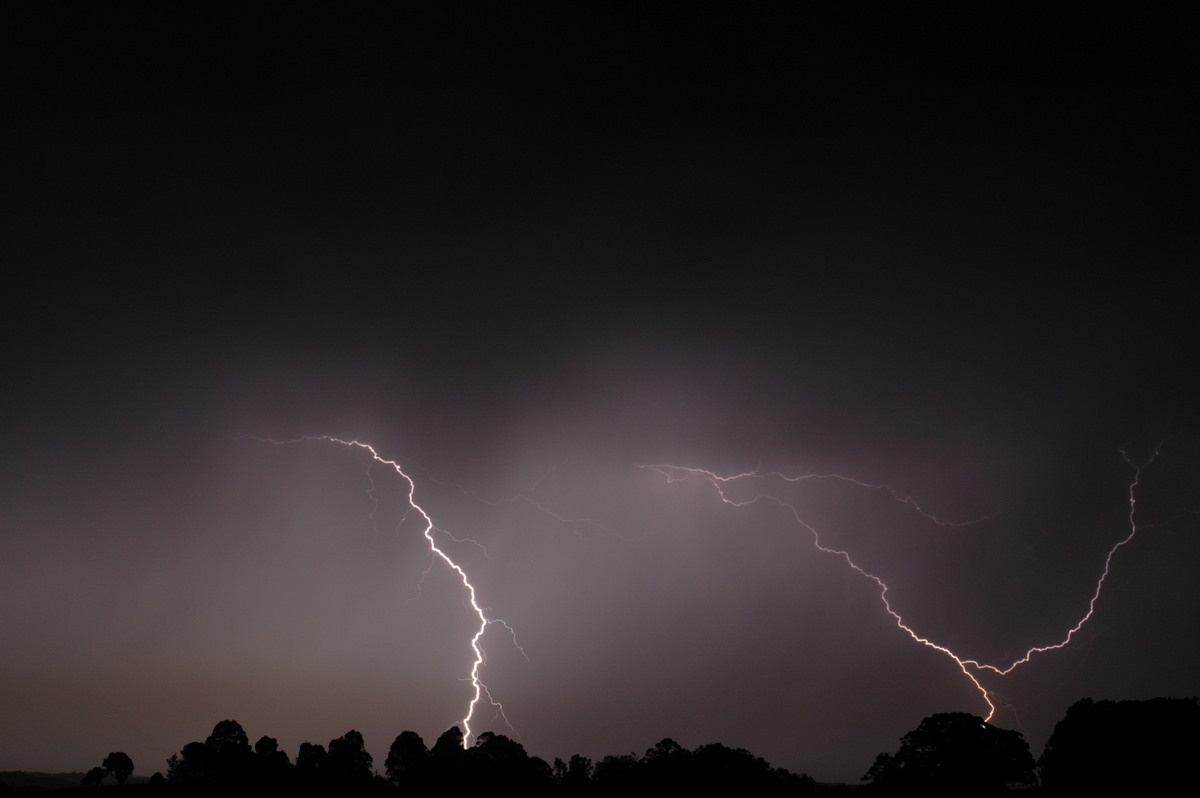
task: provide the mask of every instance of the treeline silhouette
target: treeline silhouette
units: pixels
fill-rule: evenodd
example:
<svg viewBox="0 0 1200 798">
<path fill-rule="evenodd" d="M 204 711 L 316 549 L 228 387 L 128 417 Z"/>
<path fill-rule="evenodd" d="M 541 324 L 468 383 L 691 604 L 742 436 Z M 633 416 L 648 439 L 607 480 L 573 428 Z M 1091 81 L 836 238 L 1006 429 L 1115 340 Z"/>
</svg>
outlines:
<svg viewBox="0 0 1200 798">
<path fill-rule="evenodd" d="M 323 796 L 331 795 L 426 796 L 456 795 L 485 790 L 527 796 L 645 796 L 682 792 L 693 795 L 803 796 L 816 791 L 812 778 L 774 767 L 744 750 L 713 743 L 689 750 L 666 738 L 638 757 L 634 754 L 607 756 L 596 763 L 580 754 L 552 763 L 528 754 L 522 745 L 504 735 L 482 732 L 471 747 L 463 747 L 463 734 L 458 726 L 451 727 L 429 747 L 417 732 L 403 731 L 392 743 L 380 775 L 360 733 L 352 730 L 325 745 L 302 743 L 293 764 L 272 737 L 262 736 L 252 747 L 240 723 L 228 719 L 218 723 L 205 741 L 189 743 L 169 759 L 166 777 L 151 782 L 188 795 Z"/>
<path fill-rule="evenodd" d="M 817 785 L 811 777 L 776 768 L 747 751 L 710 743 L 689 751 L 668 737 L 643 753 L 605 756 L 597 762 L 578 754 L 549 764 L 506 736 L 485 732 L 467 749 L 457 725 L 444 732 L 430 748 L 416 732 L 406 731 L 394 738 L 380 772 L 357 730 L 323 744 L 302 743 L 293 762 L 272 737 L 262 736 L 252 746 L 244 729 L 234 720 L 219 721 L 204 742 L 190 742 L 168 760 L 167 774 L 155 773 L 148 783 L 118 788 L 195 798 L 211 796 L 444 796 L 485 790 L 547 798 L 684 795 L 803 796 L 854 791 L 867 795 L 944 796 L 1000 796 L 1017 792 L 1055 797 L 1110 795 L 1198 796 L 1200 788 L 1200 700 L 1162 698 L 1145 701 L 1078 701 L 1059 722 L 1036 763 L 1022 734 L 993 726 L 968 713 L 933 714 L 901 739 L 897 752 L 880 754 L 862 779 L 868 783 L 857 789 L 843 785 Z M 96 788 L 109 776 L 121 785 L 133 771 L 133 760 L 118 750 L 84 776 L 80 786 Z M 14 793 L 0 781 L 0 797 Z"/>
<path fill-rule="evenodd" d="M 1161 698 L 1145 701 L 1098 701 L 1084 699 L 1071 706 L 1057 725 L 1036 764 L 1021 733 L 998 728 L 964 712 L 932 715 L 901 739 L 901 746 L 895 754 L 881 753 L 862 779 L 869 782 L 862 790 L 863 795 L 976 796 L 1005 796 L 1019 788 L 1024 794 L 1071 798 L 1087 796 L 1151 796 L 1167 798 L 1200 796 L 1200 701 L 1196 699 Z"/>
</svg>

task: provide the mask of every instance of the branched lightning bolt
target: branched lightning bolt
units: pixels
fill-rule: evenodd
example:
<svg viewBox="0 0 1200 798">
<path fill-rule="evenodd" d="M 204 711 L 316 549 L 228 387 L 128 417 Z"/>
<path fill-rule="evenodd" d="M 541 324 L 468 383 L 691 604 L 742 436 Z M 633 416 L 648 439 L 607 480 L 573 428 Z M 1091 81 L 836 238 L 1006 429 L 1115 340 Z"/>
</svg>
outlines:
<svg viewBox="0 0 1200 798">
<path fill-rule="evenodd" d="M 772 478 L 792 483 L 810 480 L 832 480 L 848 482 L 862 488 L 885 492 L 895 500 L 935 524 L 943 526 L 963 526 L 985 520 L 991 516 L 967 522 L 946 522 L 925 511 L 915 500 L 886 485 L 864 482 L 855 478 L 837 474 L 807 474 L 791 477 L 779 472 L 746 472 L 725 476 L 703 469 L 671 465 L 644 465 L 640 467 L 659 473 L 671 484 L 695 477 L 710 482 L 722 502 L 733 507 L 743 507 L 763 501 L 773 503 L 788 511 L 797 524 L 809 533 L 817 550 L 841 559 L 853 570 L 877 585 L 884 609 L 901 629 L 916 642 L 948 657 L 974 686 L 988 707 L 986 721 L 990 721 L 997 711 L 992 694 L 980 681 L 979 672 L 988 671 L 1003 676 L 1029 661 L 1037 654 L 1064 648 L 1092 617 L 1115 554 L 1121 548 L 1132 541 L 1138 530 L 1136 519 L 1136 494 L 1143 470 L 1157 458 L 1159 451 L 1157 447 L 1145 462 L 1138 464 L 1133 462 L 1123 449 L 1120 453 L 1134 473 L 1128 488 L 1128 533 L 1108 551 L 1102 573 L 1097 581 L 1086 612 L 1059 642 L 1029 648 L 1023 656 L 1005 666 L 984 663 L 961 656 L 948 647 L 920 634 L 908 624 L 890 602 L 888 585 L 881 578 L 858 565 L 847 551 L 824 545 L 816 528 L 803 519 L 796 506 L 768 493 L 761 492 L 747 499 L 732 499 L 726 492 L 727 486 L 740 482 Z"/>
<path fill-rule="evenodd" d="M 1128 534 L 1111 547 L 1105 559 L 1104 566 L 1088 604 L 1087 611 L 1059 642 L 1041 646 L 1035 646 L 1028 649 L 1025 654 L 1005 667 L 979 663 L 973 660 L 966 660 L 967 664 L 979 669 L 986 669 L 1003 676 L 1031 660 L 1034 655 L 1063 648 L 1069 644 L 1075 635 L 1092 618 L 1104 584 L 1110 572 L 1112 560 L 1117 551 L 1133 540 L 1138 530 L 1136 519 L 1136 490 L 1139 485 L 1142 471 L 1154 461 L 1159 454 L 1161 443 L 1144 463 L 1135 464 L 1124 450 L 1119 450 L 1122 457 L 1135 473 L 1128 487 Z"/>
<path fill-rule="evenodd" d="M 462 544 L 470 544 L 476 547 L 482 551 L 485 558 L 490 559 L 487 549 L 482 543 L 472 538 L 459 538 L 447 530 L 435 528 L 433 531 L 444 535 L 454 542 Z"/>
<path fill-rule="evenodd" d="M 266 443 L 284 445 L 307 441 L 324 441 L 362 450 L 370 454 L 373 463 L 392 468 L 407 484 L 407 500 L 411 508 L 404 515 L 416 511 L 424 521 L 423 533 L 433 558 L 439 559 L 457 575 L 466 591 L 471 609 L 480 622 L 470 641 L 474 657 L 467 679 L 471 682 L 472 690 L 466 713 L 461 721 L 464 747 L 469 747 L 473 740 L 471 721 L 483 701 L 495 708 L 496 715 L 512 728 L 500 702 L 496 701 L 482 680 L 480 670 L 486 662 L 486 655 L 480 641 L 490 624 L 500 624 L 508 631 L 517 650 L 528 660 L 528 656 L 517 640 L 515 630 L 506 622 L 497 618 L 489 618 L 478 600 L 476 589 L 464 569 L 438 545 L 433 534 L 439 532 L 446 535 L 456 542 L 469 542 L 483 548 L 476 540 L 456 538 L 443 530 L 436 529 L 431 516 L 415 499 L 416 487 L 414 480 L 405 472 L 397 461 L 385 458 L 369 443 L 323 435 L 319 436 L 305 436 L 294 440 L 280 441 L 268 439 L 255 439 Z M 368 469 L 370 487 L 368 494 L 377 509 L 378 503 L 374 493 L 375 486 Z M 375 508 L 370 514 L 373 524 L 375 519 Z"/>
</svg>

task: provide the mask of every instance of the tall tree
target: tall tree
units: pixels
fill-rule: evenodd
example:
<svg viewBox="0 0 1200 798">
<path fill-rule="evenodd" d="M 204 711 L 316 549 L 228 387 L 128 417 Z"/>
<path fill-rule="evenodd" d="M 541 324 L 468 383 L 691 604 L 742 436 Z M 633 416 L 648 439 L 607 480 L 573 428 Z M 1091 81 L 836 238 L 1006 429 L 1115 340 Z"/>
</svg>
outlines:
<svg viewBox="0 0 1200 798">
<path fill-rule="evenodd" d="M 463 746 L 463 733 L 456 724 L 438 737 L 431 749 L 429 760 L 429 777 L 432 783 L 436 783 L 442 789 L 451 793 L 461 793 L 467 791 L 470 780 L 466 771 L 466 752 Z"/>
<path fill-rule="evenodd" d="M 1036 782 L 1035 765 L 1027 743 L 1019 732 L 997 728 L 977 717 L 966 713 L 941 713 L 925 718 L 918 727 L 904 736 L 899 750 L 894 754 L 881 753 L 865 776 L 879 792 L 909 794 L 917 792 L 927 795 L 1007 795 L 1009 784 L 1032 784 Z"/>
<path fill-rule="evenodd" d="M 286 753 L 279 748 L 278 741 L 274 738 L 264 735 L 254 744 L 253 767 L 254 780 L 259 791 L 268 790 L 280 791 L 290 779 L 292 772 L 292 768 Z"/>
<path fill-rule="evenodd" d="M 371 754 L 367 752 L 362 734 L 355 730 L 351 730 L 342 736 L 330 741 L 326 761 L 326 768 L 331 778 L 338 783 L 344 785 L 359 784 L 369 781 L 373 774 L 372 768 L 373 760 Z"/>
<path fill-rule="evenodd" d="M 421 736 L 413 731 L 405 731 L 396 737 L 391 746 L 385 764 L 385 771 L 387 779 L 398 785 L 413 785 L 421 780 L 426 766 L 429 753 Z"/>
<path fill-rule="evenodd" d="M 311 779 L 323 771 L 327 756 L 324 746 L 304 741 L 299 748 L 296 761 L 297 771 L 306 779 Z"/>
<path fill-rule="evenodd" d="M 554 764 L 553 771 L 554 780 L 558 787 L 570 793 L 577 794 L 587 790 L 591 785 L 592 776 L 595 768 L 592 760 L 579 754 L 573 754 L 566 763 L 556 757 Z"/>
<path fill-rule="evenodd" d="M 246 732 L 237 721 L 228 719 L 217 723 L 205 743 L 210 755 L 210 778 L 225 786 L 243 784 L 249 779 L 253 766 L 253 754 Z"/>
</svg>

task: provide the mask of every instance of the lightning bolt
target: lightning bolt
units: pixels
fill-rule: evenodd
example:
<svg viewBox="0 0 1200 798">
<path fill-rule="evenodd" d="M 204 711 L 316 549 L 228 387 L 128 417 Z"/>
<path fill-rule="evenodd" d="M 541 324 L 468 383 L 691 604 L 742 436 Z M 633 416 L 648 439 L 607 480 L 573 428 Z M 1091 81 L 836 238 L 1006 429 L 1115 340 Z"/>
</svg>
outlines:
<svg viewBox="0 0 1200 798">
<path fill-rule="evenodd" d="M 733 497 L 730 490 L 735 486 L 775 482 L 793 485 L 809 481 L 846 483 L 867 491 L 880 493 L 929 522 L 942 527 L 964 527 L 995 518 L 993 514 L 966 521 L 947 521 L 929 512 L 913 498 L 888 485 L 835 473 L 808 473 L 792 476 L 779 471 L 764 472 L 757 470 L 723 476 L 707 469 L 667 464 L 654 464 L 638 466 L 663 476 L 669 484 L 697 478 L 712 486 L 721 502 L 736 509 L 759 503 L 771 503 L 785 510 L 797 524 L 811 536 L 813 546 L 822 553 L 841 559 L 850 569 L 876 585 L 884 612 L 914 641 L 950 659 L 978 693 L 989 710 L 985 722 L 995 717 L 997 696 L 980 681 L 984 672 L 1004 677 L 1040 654 L 1067 647 L 1092 617 L 1118 550 L 1132 542 L 1138 531 L 1136 512 L 1137 494 L 1143 471 L 1157 459 L 1161 443 L 1144 462 L 1135 463 L 1124 450 L 1117 450 L 1134 473 L 1128 485 L 1128 532 L 1109 549 L 1085 612 L 1059 641 L 1028 648 L 1025 653 L 1007 664 L 986 663 L 965 656 L 917 631 L 891 603 L 888 583 L 856 562 L 849 551 L 824 544 L 817 528 L 804 519 L 798 507 L 763 488 L 748 498 Z M 464 587 L 472 611 L 479 623 L 469 642 L 474 656 L 467 679 L 471 682 L 471 696 L 462 722 L 464 747 L 469 747 L 475 738 L 470 724 L 483 702 L 489 704 L 511 729 L 502 704 L 495 700 L 480 675 L 487 658 L 481 640 L 490 624 L 502 625 L 511 637 L 514 646 L 528 661 L 528 656 L 518 642 L 515 630 L 506 621 L 488 616 L 466 571 L 438 545 L 434 535 L 440 534 L 457 543 L 471 543 L 486 551 L 477 540 L 457 537 L 435 525 L 431 515 L 416 501 L 416 483 L 396 460 L 385 458 L 369 443 L 323 435 L 284 441 L 257 438 L 262 442 L 281 446 L 306 441 L 328 442 L 367 452 L 372 459 L 367 472 L 372 509 L 370 515 L 373 525 L 378 504 L 371 470 L 377 465 L 391 468 L 407 485 L 408 508 L 405 518 L 415 511 L 424 521 L 423 535 L 430 551 L 430 567 L 439 559 L 456 574 Z M 477 500 L 490 505 L 521 501 L 567 525 L 596 524 L 594 520 L 569 518 L 551 511 L 529 495 L 545 478 L 544 474 L 533 487 L 509 498 L 491 502 L 456 484 L 457 489 Z"/>
<path fill-rule="evenodd" d="M 867 490 L 883 492 L 899 503 L 933 523 L 942 526 L 966 526 L 994 517 L 988 516 L 965 522 L 946 522 L 927 512 L 912 497 L 904 495 L 888 485 L 865 482 L 853 477 L 837 474 L 806 474 L 791 476 L 778 472 L 746 472 L 724 476 L 705 469 L 661 464 L 639 466 L 664 476 L 669 484 L 695 478 L 708 481 L 724 504 L 738 508 L 762 502 L 774 503 L 788 512 L 797 524 L 811 535 L 814 547 L 821 552 L 842 559 L 848 567 L 876 585 L 884 610 L 912 640 L 949 658 L 977 690 L 989 710 L 984 722 L 990 722 L 997 710 L 993 695 L 980 680 L 980 674 L 985 671 L 1004 676 L 1030 661 L 1035 655 L 1065 648 L 1092 617 L 1117 551 L 1132 541 L 1138 532 L 1136 520 L 1136 494 L 1143 472 L 1159 455 L 1160 444 L 1144 463 L 1135 463 L 1124 450 L 1118 450 L 1126 464 L 1134 471 L 1128 487 L 1128 533 L 1109 550 L 1086 611 L 1058 642 L 1030 647 L 1025 654 L 1006 665 L 990 664 L 962 656 L 951 649 L 919 633 L 905 621 L 889 600 L 889 587 L 882 578 L 857 564 L 848 551 L 824 545 L 817 529 L 805 520 L 796 506 L 767 492 L 759 492 L 746 499 L 731 498 L 726 489 L 739 483 L 774 479 L 792 484 L 810 480 L 846 482 Z"/>
<path fill-rule="evenodd" d="M 477 541 L 457 538 L 444 530 L 436 529 L 431 515 L 416 501 L 416 484 L 396 460 L 384 458 L 370 443 L 323 435 L 303 437 L 286 441 L 258 438 L 253 439 L 275 445 L 287 445 L 309 441 L 328 442 L 367 452 L 372 459 L 372 465 L 389 466 L 407 485 L 407 499 L 410 509 L 403 516 L 415 511 L 424 520 L 423 534 L 434 561 L 440 559 L 460 580 L 466 592 L 471 610 L 480 622 L 469 642 L 474 655 L 468 678 L 471 684 L 471 697 L 461 724 L 463 731 L 463 748 L 469 748 L 474 737 L 470 722 L 484 701 L 495 709 L 497 715 L 512 729 L 501 703 L 495 700 L 481 677 L 480 671 L 486 662 L 486 654 L 480 641 L 490 624 L 500 624 L 508 631 L 517 650 L 528 660 L 528 656 L 517 640 L 515 630 L 506 622 L 497 618 L 489 618 L 478 600 L 477 592 L 464 569 L 441 548 L 436 544 L 435 533 L 440 533 L 459 543 L 472 543 L 483 548 Z M 378 503 L 375 493 L 375 485 L 368 468 L 369 489 L 368 495 L 374 504 L 370 516 L 373 524 Z"/>
<path fill-rule="evenodd" d="M 1088 603 L 1087 611 L 1059 642 L 1041 646 L 1035 646 L 1028 649 L 1023 656 L 1004 667 L 968 660 L 967 663 L 978 669 L 992 671 L 1003 677 L 1018 667 L 1027 663 L 1037 654 L 1064 648 L 1093 616 L 1104 584 L 1110 572 L 1112 560 L 1117 551 L 1132 541 L 1138 530 L 1136 522 L 1136 491 L 1140 483 L 1142 471 L 1152 463 L 1159 454 L 1160 444 L 1145 462 L 1136 465 L 1124 450 L 1118 450 L 1122 457 L 1135 473 L 1128 487 L 1128 534 L 1122 539 L 1112 546 L 1106 556 L 1102 572 L 1096 583 L 1093 593 Z"/>
</svg>

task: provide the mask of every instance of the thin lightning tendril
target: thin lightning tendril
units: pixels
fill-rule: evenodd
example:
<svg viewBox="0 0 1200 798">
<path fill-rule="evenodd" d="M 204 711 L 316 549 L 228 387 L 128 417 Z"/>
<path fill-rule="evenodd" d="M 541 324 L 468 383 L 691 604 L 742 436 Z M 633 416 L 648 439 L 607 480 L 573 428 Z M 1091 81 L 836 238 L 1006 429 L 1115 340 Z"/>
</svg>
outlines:
<svg viewBox="0 0 1200 798">
<path fill-rule="evenodd" d="M 482 551 L 486 560 L 491 558 L 485 546 L 480 542 L 472 538 L 460 538 L 448 531 L 443 529 L 434 528 L 433 531 L 444 535 L 454 542 L 461 544 L 469 544 L 473 545 Z"/>
<path fill-rule="evenodd" d="M 547 507 L 533 497 L 533 493 L 538 490 L 558 465 L 545 470 L 529 488 L 522 489 L 514 495 L 498 499 L 489 499 L 458 483 L 440 480 L 427 473 L 431 482 L 441 485 L 452 487 L 464 495 L 483 504 L 494 507 L 506 504 L 525 503 L 545 515 L 554 519 L 564 525 L 572 527 L 577 537 L 582 537 L 581 527 L 589 526 L 624 539 L 617 531 L 590 517 L 582 517 L 576 518 L 568 517 Z"/>
<path fill-rule="evenodd" d="M 767 493 L 759 493 L 748 499 L 732 499 L 726 492 L 726 486 L 745 480 L 777 479 L 790 483 L 812 480 L 834 480 L 848 482 L 862 488 L 886 492 L 897 502 L 908 507 L 931 522 L 940 526 L 964 526 L 992 518 L 988 516 L 973 521 L 952 523 L 944 521 L 928 513 L 913 499 L 886 485 L 867 483 L 852 477 L 835 474 L 807 474 L 791 477 L 779 472 L 747 472 L 725 476 L 703 469 L 671 465 L 644 465 L 640 467 L 662 474 L 669 484 L 695 477 L 711 483 L 723 503 L 736 508 L 752 505 L 761 501 L 771 502 L 788 511 L 797 523 L 811 534 L 814 547 L 822 552 L 842 559 L 850 568 L 878 586 L 880 599 L 887 614 L 891 616 L 898 627 L 916 642 L 948 657 L 974 686 L 988 707 L 986 722 L 990 722 L 997 710 L 992 693 L 979 681 L 979 673 L 986 670 L 1002 677 L 1028 662 L 1037 654 L 1065 648 L 1093 615 L 1105 581 L 1109 574 L 1113 557 L 1119 549 L 1132 541 L 1138 530 L 1135 517 L 1136 493 L 1143 470 L 1157 458 L 1160 447 L 1156 447 L 1148 460 L 1136 465 L 1123 450 L 1119 450 L 1124 460 L 1135 471 L 1128 488 L 1128 534 L 1110 548 L 1085 613 L 1058 643 L 1030 647 L 1024 655 L 1005 666 L 984 663 L 963 657 L 948 648 L 920 634 L 907 624 L 888 599 L 889 588 L 883 579 L 859 566 L 847 551 L 824 545 L 816 528 L 804 520 L 794 505 Z"/>
<path fill-rule="evenodd" d="M 495 709 L 495 717 L 503 719 L 508 728 L 512 728 L 501 703 L 495 700 L 479 674 L 486 661 L 486 655 L 480 641 L 490 624 L 500 624 L 508 631 L 517 650 L 528 660 L 528 656 L 517 640 L 515 630 L 503 620 L 488 617 L 483 607 L 478 603 L 476 589 L 463 568 L 435 543 L 434 532 L 446 535 L 456 542 L 469 542 L 483 548 L 476 540 L 456 538 L 443 530 L 436 529 L 431 516 L 415 499 L 416 486 L 414 481 L 401 467 L 397 461 L 382 457 L 372 445 L 356 440 L 347 440 L 325 435 L 311 436 L 285 441 L 256 439 L 267 443 L 283 445 L 305 441 L 325 441 L 363 450 L 370 454 L 374 463 L 392 468 L 408 485 L 407 498 L 410 508 L 403 516 L 415 510 L 424 520 L 423 535 L 427 542 L 432 556 L 440 560 L 457 575 L 466 591 L 471 609 L 479 620 L 479 625 L 470 641 L 474 657 L 467 679 L 471 682 L 472 692 L 466 713 L 461 721 L 464 748 L 470 747 L 474 736 L 470 724 L 480 704 L 485 701 Z M 375 485 L 368 468 L 370 487 L 368 494 L 374 504 L 370 517 L 374 524 L 378 500 L 374 493 Z M 421 581 L 430 572 L 427 567 Z"/>
</svg>

